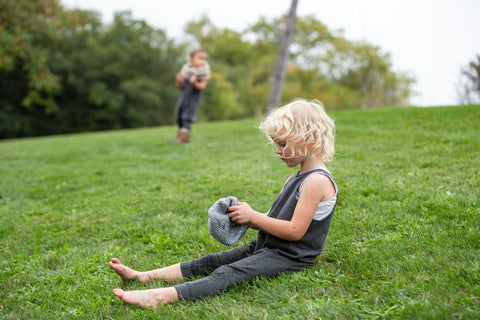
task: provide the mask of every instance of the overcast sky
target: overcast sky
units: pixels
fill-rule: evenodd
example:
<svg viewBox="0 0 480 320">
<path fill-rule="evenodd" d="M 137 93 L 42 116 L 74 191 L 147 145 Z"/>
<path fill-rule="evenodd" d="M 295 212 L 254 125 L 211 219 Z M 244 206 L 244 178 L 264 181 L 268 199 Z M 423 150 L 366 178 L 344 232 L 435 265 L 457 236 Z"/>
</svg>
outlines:
<svg viewBox="0 0 480 320">
<path fill-rule="evenodd" d="M 457 104 L 458 100 L 455 87 L 460 75 L 460 69 L 480 54 L 480 0 L 329 0 L 298 0 L 297 15 L 302 16 L 312 14 L 331 29 L 343 29 L 346 37 L 351 40 L 364 40 L 371 44 L 379 46 L 385 52 L 390 52 L 395 71 L 409 72 L 418 82 L 413 89 L 419 93 L 410 100 L 413 105 L 424 106 Z M 256 22 L 261 15 L 268 18 L 278 17 L 288 12 L 292 0 L 245 0 L 239 1 L 213 0 L 60 0 L 68 8 L 78 7 L 82 9 L 90 9 L 100 12 L 105 23 L 110 23 L 116 11 L 131 10 L 135 19 L 143 19 L 151 26 L 165 30 L 170 38 L 181 38 L 186 23 L 206 14 L 217 27 L 242 31 L 248 26 Z"/>
</svg>

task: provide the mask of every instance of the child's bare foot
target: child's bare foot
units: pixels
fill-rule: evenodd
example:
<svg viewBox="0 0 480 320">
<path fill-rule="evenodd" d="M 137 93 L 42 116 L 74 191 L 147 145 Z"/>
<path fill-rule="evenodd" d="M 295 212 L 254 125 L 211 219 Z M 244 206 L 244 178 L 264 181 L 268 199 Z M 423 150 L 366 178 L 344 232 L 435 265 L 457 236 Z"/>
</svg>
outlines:
<svg viewBox="0 0 480 320">
<path fill-rule="evenodd" d="M 121 264 L 119 260 L 116 258 L 112 258 L 110 263 L 109 264 L 111 268 L 112 269 L 121 277 L 123 282 L 128 282 L 128 280 L 131 280 L 136 279 L 140 280 L 140 276 L 139 278 L 140 273 Z"/>
<path fill-rule="evenodd" d="M 158 269 L 142 272 L 136 271 L 121 264 L 117 258 L 112 258 L 109 264 L 112 269 L 121 277 L 125 284 L 129 280 L 137 279 L 139 282 L 143 283 L 154 280 L 163 280 L 169 282 L 177 281 L 178 280 L 183 281 L 180 264 L 177 264 L 170 266 Z"/>
<path fill-rule="evenodd" d="M 165 288 L 145 290 L 125 291 L 121 289 L 114 289 L 113 293 L 123 301 L 126 303 L 134 305 L 138 305 L 143 308 L 152 307 L 155 309 L 160 305 L 171 303 L 178 301 L 178 294 L 175 288 L 171 287 L 169 288 Z"/>
</svg>

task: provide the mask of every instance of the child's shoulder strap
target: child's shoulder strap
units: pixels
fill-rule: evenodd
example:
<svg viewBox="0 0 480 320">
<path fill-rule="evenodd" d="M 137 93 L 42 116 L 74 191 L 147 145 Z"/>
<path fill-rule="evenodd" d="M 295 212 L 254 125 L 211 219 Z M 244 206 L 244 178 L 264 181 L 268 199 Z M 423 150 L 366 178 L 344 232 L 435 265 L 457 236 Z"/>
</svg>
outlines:
<svg viewBox="0 0 480 320">
<path fill-rule="evenodd" d="M 332 174 L 329 171 L 322 168 L 318 168 L 318 169 L 313 170 L 309 176 L 312 174 L 316 173 L 320 173 L 326 175 L 331 180 L 334 185 L 336 193 L 337 191 L 338 193 L 338 188 L 336 183 L 334 179 Z"/>
</svg>

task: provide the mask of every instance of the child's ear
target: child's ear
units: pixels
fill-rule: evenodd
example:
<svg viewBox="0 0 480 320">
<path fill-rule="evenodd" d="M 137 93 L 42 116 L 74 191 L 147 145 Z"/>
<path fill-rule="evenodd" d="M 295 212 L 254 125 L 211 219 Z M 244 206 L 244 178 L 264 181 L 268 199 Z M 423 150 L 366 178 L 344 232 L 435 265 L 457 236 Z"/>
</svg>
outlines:
<svg viewBox="0 0 480 320">
<path fill-rule="evenodd" d="M 314 135 L 310 132 L 306 133 L 304 135 L 304 141 L 308 143 L 316 141 L 315 140 Z"/>
<path fill-rule="evenodd" d="M 310 132 L 304 134 L 304 140 L 306 144 L 307 148 L 309 148 L 313 146 L 316 140 L 314 134 Z"/>
</svg>

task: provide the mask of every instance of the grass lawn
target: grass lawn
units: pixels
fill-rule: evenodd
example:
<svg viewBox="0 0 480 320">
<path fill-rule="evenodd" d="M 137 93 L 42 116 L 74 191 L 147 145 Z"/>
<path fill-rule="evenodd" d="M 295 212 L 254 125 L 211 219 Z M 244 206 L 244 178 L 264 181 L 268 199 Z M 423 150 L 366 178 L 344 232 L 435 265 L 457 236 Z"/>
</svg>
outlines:
<svg viewBox="0 0 480 320">
<path fill-rule="evenodd" d="M 134 282 L 124 286 L 117 275 L 107 266 L 113 256 L 137 270 L 156 268 L 227 248 L 214 240 L 207 231 L 208 208 L 219 198 L 233 195 L 260 211 L 266 212 L 287 177 L 295 172 L 276 158 L 266 140 L 255 127 L 259 121 L 255 119 L 237 121 L 194 124 L 191 144 L 173 145 L 175 127 L 165 127 L 0 141 L 0 319 L 394 319 L 479 319 L 480 312 L 480 106 L 388 109 L 331 113 L 336 122 L 336 159 L 328 165 L 340 188 L 338 206 L 320 263 L 313 268 L 271 280 L 262 278 L 239 286 L 221 295 L 196 302 L 183 302 L 153 310 L 127 305 L 112 295 L 112 288 L 137 289 L 165 286 L 160 282 L 142 284 Z M 241 243 L 255 237 L 255 231 L 249 230 Z"/>
</svg>

